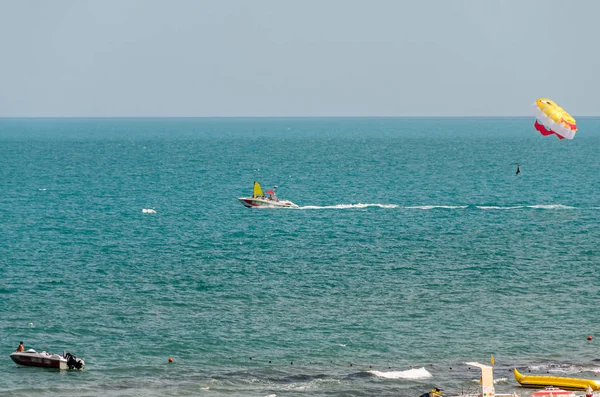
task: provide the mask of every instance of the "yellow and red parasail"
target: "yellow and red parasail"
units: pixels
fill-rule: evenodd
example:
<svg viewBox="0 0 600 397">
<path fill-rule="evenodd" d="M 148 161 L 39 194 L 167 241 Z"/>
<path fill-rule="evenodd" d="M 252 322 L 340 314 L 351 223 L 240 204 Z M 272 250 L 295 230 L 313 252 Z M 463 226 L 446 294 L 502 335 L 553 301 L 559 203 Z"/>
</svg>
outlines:
<svg viewBox="0 0 600 397">
<path fill-rule="evenodd" d="M 533 111 L 536 117 L 536 121 L 534 125 L 535 129 L 545 136 L 553 134 L 557 135 L 559 139 L 573 139 L 577 131 L 577 127 L 575 119 L 555 102 L 546 98 L 538 98 L 533 105 Z"/>
</svg>

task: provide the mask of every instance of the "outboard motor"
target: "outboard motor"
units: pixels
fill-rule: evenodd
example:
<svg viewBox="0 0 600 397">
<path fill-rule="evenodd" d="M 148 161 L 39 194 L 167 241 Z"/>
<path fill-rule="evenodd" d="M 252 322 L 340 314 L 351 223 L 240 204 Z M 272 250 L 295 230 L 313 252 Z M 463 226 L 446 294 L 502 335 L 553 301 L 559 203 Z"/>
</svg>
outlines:
<svg viewBox="0 0 600 397">
<path fill-rule="evenodd" d="M 83 360 L 72 355 L 71 353 L 67 352 L 65 356 L 63 357 L 65 357 L 67 361 L 67 365 L 69 369 L 79 369 L 83 368 L 84 364 Z"/>
</svg>

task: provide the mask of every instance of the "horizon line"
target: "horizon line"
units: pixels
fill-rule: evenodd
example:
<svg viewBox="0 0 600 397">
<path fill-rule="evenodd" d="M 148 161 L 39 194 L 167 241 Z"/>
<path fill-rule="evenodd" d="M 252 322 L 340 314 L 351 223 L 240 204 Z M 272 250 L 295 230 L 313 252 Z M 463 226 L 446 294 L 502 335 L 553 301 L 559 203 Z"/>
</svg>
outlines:
<svg viewBox="0 0 600 397">
<path fill-rule="evenodd" d="M 352 119 L 384 119 L 417 118 L 421 119 L 428 118 L 536 118 L 532 115 L 506 116 L 508 115 L 481 115 L 477 116 L 469 115 L 461 115 L 443 116 L 439 115 L 421 116 L 403 116 L 0 116 L 0 119 L 288 119 L 292 118 L 301 119 L 318 118 L 325 119 L 329 118 L 331 119 L 335 118 L 339 119 L 343 118 Z M 589 118 L 600 117 L 600 115 L 580 115 L 575 118 Z"/>
</svg>

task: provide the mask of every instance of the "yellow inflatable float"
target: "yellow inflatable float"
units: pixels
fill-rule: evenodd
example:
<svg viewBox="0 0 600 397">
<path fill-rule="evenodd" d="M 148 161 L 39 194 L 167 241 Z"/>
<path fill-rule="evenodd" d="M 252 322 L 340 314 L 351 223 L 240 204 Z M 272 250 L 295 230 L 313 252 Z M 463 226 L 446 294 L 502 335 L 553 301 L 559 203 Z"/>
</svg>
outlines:
<svg viewBox="0 0 600 397">
<path fill-rule="evenodd" d="M 589 385 L 594 391 L 600 390 L 600 382 L 597 381 L 579 378 L 575 378 L 559 377 L 547 375 L 523 375 L 514 367 L 514 376 L 517 382 L 522 386 L 532 388 L 543 388 L 549 386 L 553 386 L 568 390 L 586 390 Z"/>
</svg>

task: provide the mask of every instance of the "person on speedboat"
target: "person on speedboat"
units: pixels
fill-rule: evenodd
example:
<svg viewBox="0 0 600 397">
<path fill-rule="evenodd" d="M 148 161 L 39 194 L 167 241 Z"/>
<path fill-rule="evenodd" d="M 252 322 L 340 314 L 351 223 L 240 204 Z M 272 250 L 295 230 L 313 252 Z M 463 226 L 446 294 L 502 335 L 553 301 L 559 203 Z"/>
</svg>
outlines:
<svg viewBox="0 0 600 397">
<path fill-rule="evenodd" d="M 21 341 L 18 347 L 15 351 L 16 352 L 23 352 L 25 350 L 24 347 L 23 342 Z"/>
</svg>

